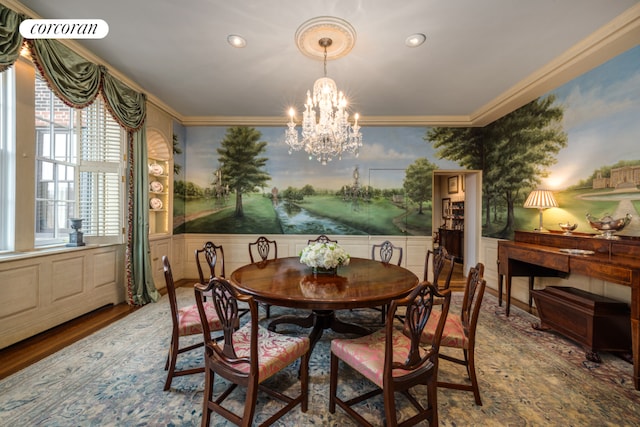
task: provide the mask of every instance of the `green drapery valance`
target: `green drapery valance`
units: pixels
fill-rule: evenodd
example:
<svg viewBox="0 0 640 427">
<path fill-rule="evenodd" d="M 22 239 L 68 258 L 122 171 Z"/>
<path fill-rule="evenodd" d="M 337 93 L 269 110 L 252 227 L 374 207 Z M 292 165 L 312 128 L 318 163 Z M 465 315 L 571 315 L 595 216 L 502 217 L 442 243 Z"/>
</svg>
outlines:
<svg viewBox="0 0 640 427">
<path fill-rule="evenodd" d="M 103 95 L 107 101 L 108 107 L 116 121 L 124 128 L 131 132 L 138 130 L 143 126 L 146 116 L 146 98 L 145 94 L 134 91 L 117 79 L 111 76 L 106 69 L 102 76 L 102 91 Z"/>
<path fill-rule="evenodd" d="M 142 305 L 159 299 L 160 295 L 155 287 L 152 275 L 148 234 L 148 209 L 146 195 L 148 186 L 146 136 L 144 125 L 146 114 L 146 96 L 142 93 L 137 92 L 109 74 L 105 67 L 90 62 L 57 40 L 44 39 L 26 40 L 31 50 L 32 59 L 51 88 L 64 103 L 74 108 L 82 108 L 92 103 L 101 92 L 112 117 L 128 132 L 127 158 L 128 162 L 127 202 L 129 232 L 126 251 L 127 303 L 135 305 Z M 19 31 L 19 25 L 25 18 L 0 4 L 0 72 L 13 64 L 19 56 L 22 40 Z"/>
<path fill-rule="evenodd" d="M 56 40 L 46 39 L 27 40 L 33 60 L 54 93 L 70 107 L 81 109 L 92 103 L 100 91 L 103 67 L 88 61 L 63 44 Z"/>
<path fill-rule="evenodd" d="M 19 57 L 23 39 L 19 31 L 19 26 L 26 17 L 13 11 L 0 4 L 0 72 L 1 72 L 12 66 Z"/>
</svg>

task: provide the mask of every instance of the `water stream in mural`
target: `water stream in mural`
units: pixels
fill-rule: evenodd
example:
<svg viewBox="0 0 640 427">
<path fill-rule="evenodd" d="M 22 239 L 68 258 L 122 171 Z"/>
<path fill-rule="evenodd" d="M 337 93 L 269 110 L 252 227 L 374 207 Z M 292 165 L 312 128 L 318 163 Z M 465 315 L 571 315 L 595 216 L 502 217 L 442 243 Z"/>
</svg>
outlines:
<svg viewBox="0 0 640 427">
<path fill-rule="evenodd" d="M 284 234 L 325 234 L 348 235 L 362 235 L 367 233 L 342 223 L 333 220 L 329 218 L 318 216 L 298 206 L 288 203 L 279 203 L 275 208 L 276 213 Z"/>
</svg>

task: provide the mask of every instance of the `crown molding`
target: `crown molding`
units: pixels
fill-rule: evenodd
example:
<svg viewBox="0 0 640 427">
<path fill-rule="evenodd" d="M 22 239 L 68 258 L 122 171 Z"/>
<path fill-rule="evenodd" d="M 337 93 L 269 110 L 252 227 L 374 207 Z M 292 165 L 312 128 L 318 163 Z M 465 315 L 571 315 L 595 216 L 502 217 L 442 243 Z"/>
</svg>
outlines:
<svg viewBox="0 0 640 427">
<path fill-rule="evenodd" d="M 533 73 L 492 101 L 471 114 L 471 120 L 474 126 L 485 126 L 522 106 L 630 49 L 640 44 L 640 3 L 626 11 L 563 53 L 544 67 Z"/>
<path fill-rule="evenodd" d="M 362 126 L 438 126 L 461 127 L 468 127 L 473 125 L 468 116 L 368 116 L 365 118 L 361 117 L 358 123 Z M 288 120 L 286 117 L 278 116 L 191 116 L 182 118 L 181 124 L 185 126 L 269 126 L 285 127 Z"/>
</svg>

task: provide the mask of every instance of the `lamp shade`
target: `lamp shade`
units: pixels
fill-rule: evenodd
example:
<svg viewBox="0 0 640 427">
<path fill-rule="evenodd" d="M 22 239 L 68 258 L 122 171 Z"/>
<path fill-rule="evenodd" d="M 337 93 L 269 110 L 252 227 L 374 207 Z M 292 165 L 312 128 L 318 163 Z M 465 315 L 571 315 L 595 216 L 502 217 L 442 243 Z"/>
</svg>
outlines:
<svg viewBox="0 0 640 427">
<path fill-rule="evenodd" d="M 523 206 L 526 208 L 533 208 L 544 209 L 554 207 L 558 207 L 558 204 L 550 190 L 535 190 L 530 193 Z"/>
</svg>

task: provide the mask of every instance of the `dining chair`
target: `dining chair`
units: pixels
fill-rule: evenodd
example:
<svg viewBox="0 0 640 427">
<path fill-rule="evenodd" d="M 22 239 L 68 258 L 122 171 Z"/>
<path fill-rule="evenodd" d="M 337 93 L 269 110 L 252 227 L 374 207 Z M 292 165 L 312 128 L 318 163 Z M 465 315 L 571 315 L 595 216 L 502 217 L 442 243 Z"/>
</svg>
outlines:
<svg viewBox="0 0 640 427">
<path fill-rule="evenodd" d="M 252 425 L 256 411 L 257 397 L 259 390 L 284 402 L 284 406 L 260 425 L 265 426 L 273 423 L 300 403 L 302 412 L 306 412 L 308 407 L 308 371 L 310 338 L 279 334 L 268 330 L 259 325 L 257 303 L 251 295 L 241 293 L 224 278 L 214 277 L 206 284 L 195 284 L 196 303 L 202 319 L 207 312 L 201 295 L 206 292 L 211 292 L 214 305 L 223 327 L 224 339 L 219 342 L 212 340 L 206 322 L 202 323 L 203 334 L 205 343 L 205 382 L 203 404 L 202 426 L 210 426 L 212 411 L 218 414 L 235 424 L 248 427 Z M 300 369 L 292 371 L 291 375 L 299 376 L 300 392 L 297 396 L 286 395 L 282 392 L 265 385 L 265 381 L 296 362 L 300 359 Z M 224 401 L 238 385 L 246 389 L 243 414 L 239 415 L 227 406 L 223 406 Z M 250 320 L 238 329 L 234 327 L 240 316 L 238 306 L 239 300 L 248 305 L 250 312 Z M 222 393 L 214 397 L 214 383 L 216 373 L 230 383 Z"/>
<path fill-rule="evenodd" d="M 178 307 L 176 291 L 169 260 L 167 256 L 163 256 L 162 260 L 168 299 L 169 299 L 172 322 L 172 329 L 170 345 L 166 363 L 164 369 L 168 371 L 164 387 L 164 391 L 169 390 L 174 377 L 187 375 L 204 372 L 204 367 L 195 368 L 180 370 L 176 370 L 176 366 L 178 355 L 203 346 L 204 342 L 202 341 L 181 348 L 179 341 L 181 337 L 199 334 L 203 333 L 198 306 L 195 304 L 183 307 Z M 203 303 L 203 311 L 207 326 L 208 331 L 219 331 L 223 328 L 215 311 L 215 308 L 211 302 Z"/>
<path fill-rule="evenodd" d="M 470 269 L 466 282 L 460 315 L 451 312 L 447 317 L 445 325 L 440 342 L 440 346 L 461 349 L 463 353 L 463 358 L 455 357 L 443 353 L 439 354 L 439 358 L 465 366 L 471 384 L 444 382 L 438 381 L 438 387 L 448 388 L 469 391 L 473 392 L 476 405 L 482 406 L 475 365 L 475 349 L 477 324 L 486 284 L 483 278 L 484 266 L 481 262 Z M 423 331 L 421 342 L 428 345 L 438 338 L 439 316 L 443 316 L 437 311 L 435 311 Z"/>
<path fill-rule="evenodd" d="M 353 406 L 381 393 L 384 401 L 385 426 L 398 426 L 395 398 L 395 393 L 402 393 L 419 412 L 406 420 L 402 421 L 401 425 L 413 425 L 428 419 L 430 427 L 438 424 L 437 401 L 437 386 L 439 342 L 443 331 L 451 297 L 450 290 L 438 291 L 434 285 L 422 282 L 405 298 L 392 301 L 384 328 L 364 337 L 348 339 L 332 339 L 331 345 L 329 413 L 334 413 L 337 404 L 360 425 L 373 426 Z M 374 384 L 377 388 L 345 401 L 337 396 L 337 390 L 339 371 L 339 361 L 345 363 Z M 426 348 L 420 345 L 421 336 L 428 321 L 438 311 L 434 309 L 434 297 L 443 298 L 442 312 L 430 348 Z M 417 385 L 426 385 L 427 393 L 427 407 L 423 406 L 409 391 Z M 404 331 L 394 326 L 394 315 L 398 307 L 405 307 Z"/>
<path fill-rule="evenodd" d="M 195 249 L 195 256 L 199 279 L 199 283 L 208 283 L 209 279 L 213 277 L 225 277 L 224 251 L 222 245 L 215 245 L 212 241 L 207 241 L 201 249 Z M 204 258 L 204 261 L 209 268 L 209 275 L 205 277 L 201 263 L 201 258 Z"/>
<path fill-rule="evenodd" d="M 423 280 L 428 281 L 436 286 L 440 290 L 449 288 L 454 270 L 456 259 L 455 257 L 448 253 L 445 247 L 442 246 L 434 250 L 428 250 L 425 259 L 424 275 Z M 440 275 L 444 272 L 444 280 L 441 281 Z"/>
<path fill-rule="evenodd" d="M 274 240 L 268 240 L 265 236 L 261 236 L 256 239 L 256 241 L 248 244 L 249 255 L 251 263 L 258 261 L 265 261 L 269 259 L 277 259 L 277 242 Z M 266 303 L 258 303 L 265 308 L 266 314 L 266 318 L 270 318 L 270 309 L 271 305 Z"/>
<path fill-rule="evenodd" d="M 317 243 L 338 243 L 338 241 L 333 239 L 331 239 L 327 236 L 323 234 L 321 234 L 315 239 L 310 239 L 308 240 L 308 244 Z"/>
<path fill-rule="evenodd" d="M 248 244 L 251 263 L 258 261 L 264 261 L 268 259 L 277 259 L 277 242 L 274 240 L 268 240 L 265 236 L 261 236 L 256 239 L 256 241 Z"/>
<path fill-rule="evenodd" d="M 395 260 L 395 261 L 399 267 L 401 265 L 403 257 L 403 248 L 392 244 L 388 239 L 380 244 L 376 244 L 372 245 L 371 258 L 373 260 L 377 260 L 383 263 L 388 264 Z M 388 303 L 379 308 L 374 309 L 381 311 L 381 322 L 384 323 L 388 309 Z"/>
</svg>

